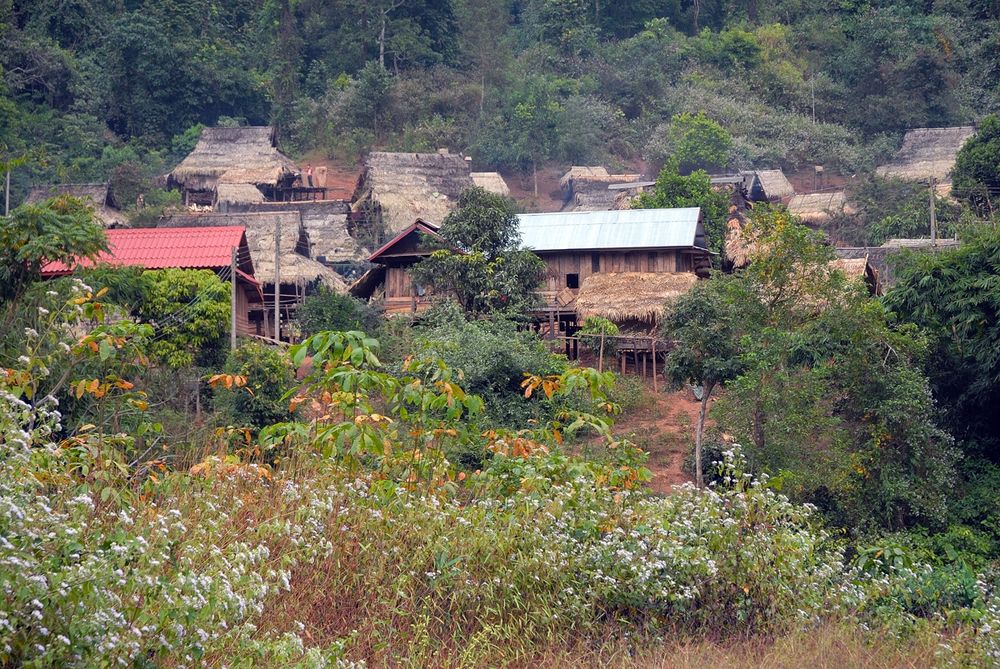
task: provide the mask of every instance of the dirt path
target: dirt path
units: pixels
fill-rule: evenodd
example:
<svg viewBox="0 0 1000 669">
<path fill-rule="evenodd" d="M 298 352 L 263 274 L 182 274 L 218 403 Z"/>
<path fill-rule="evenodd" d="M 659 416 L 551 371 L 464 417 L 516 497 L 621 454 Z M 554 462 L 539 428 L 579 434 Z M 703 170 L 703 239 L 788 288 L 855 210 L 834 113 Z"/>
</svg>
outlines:
<svg viewBox="0 0 1000 669">
<path fill-rule="evenodd" d="M 683 470 L 683 460 L 693 444 L 695 427 L 697 423 L 699 403 L 693 396 L 690 390 L 654 393 L 650 382 L 641 405 L 619 419 L 614 428 L 615 434 L 629 437 L 640 447 L 649 453 L 648 468 L 653 472 L 653 479 L 650 485 L 653 491 L 666 494 L 671 492 L 672 486 L 693 480 Z"/>
</svg>

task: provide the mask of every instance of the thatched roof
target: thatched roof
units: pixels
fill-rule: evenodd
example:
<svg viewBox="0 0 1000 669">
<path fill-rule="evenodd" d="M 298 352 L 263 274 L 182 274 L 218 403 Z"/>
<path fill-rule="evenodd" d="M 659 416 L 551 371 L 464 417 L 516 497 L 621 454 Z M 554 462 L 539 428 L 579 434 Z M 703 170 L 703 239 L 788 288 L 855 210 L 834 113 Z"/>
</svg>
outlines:
<svg viewBox="0 0 1000 669">
<path fill-rule="evenodd" d="M 281 260 L 280 277 L 281 284 L 307 284 L 318 282 L 337 292 L 346 292 L 346 284 L 337 273 L 320 263 L 308 257 L 309 243 L 298 213 L 294 211 L 245 214 L 226 214 L 213 212 L 196 214 L 183 214 L 164 216 L 158 225 L 163 227 L 244 226 L 256 277 L 263 284 L 273 284 L 275 279 L 275 228 L 279 230 L 281 249 Z"/>
<path fill-rule="evenodd" d="M 933 241 L 928 238 L 894 238 L 888 240 L 881 245 L 885 248 L 899 248 L 922 249 L 937 247 L 958 247 L 959 241 L 955 239 L 946 238 Z"/>
<path fill-rule="evenodd" d="M 456 208 L 459 195 L 473 184 L 468 163 L 463 156 L 442 151 L 437 153 L 405 153 L 373 152 L 368 155 L 360 186 L 359 202 L 370 199 L 381 211 L 382 221 L 388 231 L 393 234 L 412 224 L 418 218 L 433 224 L 440 224 L 449 213 Z"/>
<path fill-rule="evenodd" d="M 348 233 L 348 221 L 350 206 L 347 202 L 336 200 L 307 201 L 269 202 L 233 205 L 227 208 L 229 212 L 252 213 L 279 212 L 284 213 L 297 213 L 307 234 L 309 248 L 308 257 L 328 263 L 361 260 L 369 255 L 369 251 L 363 247 Z"/>
<path fill-rule="evenodd" d="M 246 183 L 219 183 L 216 188 L 216 205 L 220 210 L 225 210 L 231 205 L 258 203 L 265 201 L 264 195 L 255 185 Z"/>
<path fill-rule="evenodd" d="M 638 181 L 643 176 L 638 174 L 610 174 L 607 169 L 601 166 L 573 166 L 560 180 L 560 187 L 564 191 L 567 204 L 564 209 L 579 211 L 609 210 L 617 208 L 616 204 L 624 184 Z M 612 184 L 617 188 L 611 189 Z"/>
<path fill-rule="evenodd" d="M 490 192 L 505 197 L 510 197 L 510 192 L 509 187 L 501 175 L 497 172 L 471 172 L 470 175 L 474 185 L 481 187 Z"/>
<path fill-rule="evenodd" d="M 273 128 L 266 126 L 220 128 L 205 128 L 192 152 L 168 175 L 168 185 L 177 185 L 190 190 L 212 190 L 219 183 L 266 185 L 276 185 L 282 181 L 290 180 L 300 172 L 294 162 L 277 149 Z"/>
<path fill-rule="evenodd" d="M 801 218 L 803 222 L 819 225 L 823 223 L 833 215 L 844 213 L 850 213 L 852 210 L 847 202 L 845 191 L 827 192 L 801 194 L 795 195 L 789 200 L 788 207 L 789 212 Z"/>
<path fill-rule="evenodd" d="M 667 302 L 689 291 L 698 278 L 692 273 L 664 273 L 626 272 L 593 274 L 585 278 L 578 293 L 576 305 L 580 318 L 597 316 L 620 322 L 630 320 L 655 321 L 662 317 Z"/>
<path fill-rule="evenodd" d="M 890 163 L 877 168 L 876 173 L 885 177 L 894 177 L 915 181 L 934 180 L 938 182 L 951 181 L 950 173 L 955 164 L 957 155 L 965 141 L 975 134 L 975 128 L 971 126 L 942 128 L 921 128 L 907 131 L 900 149 Z"/>
<path fill-rule="evenodd" d="M 90 184 L 67 184 L 41 185 L 33 187 L 29 192 L 23 204 L 36 204 L 57 196 L 70 196 L 93 204 L 95 216 L 104 227 L 120 227 L 126 225 L 128 221 L 125 215 L 114 206 L 109 191 L 109 183 L 92 183 Z"/>
<path fill-rule="evenodd" d="M 917 251 L 933 251 L 950 249 L 958 246 L 959 242 L 953 239 L 939 239 L 936 246 L 932 246 L 929 239 L 893 239 L 878 247 L 843 247 L 834 249 L 836 254 L 840 259 L 853 259 L 864 258 L 871 266 L 875 272 L 879 290 L 884 290 L 892 286 L 895 280 L 894 271 L 894 258 L 905 249 Z"/>
<path fill-rule="evenodd" d="M 751 199 L 758 200 L 778 201 L 784 198 L 792 197 L 795 193 L 794 188 L 780 169 L 773 170 L 758 170 L 745 173 L 750 179 L 749 192 Z"/>
<path fill-rule="evenodd" d="M 831 267 L 842 272 L 850 279 L 863 281 L 867 286 L 870 292 L 875 295 L 879 295 L 883 292 L 880 282 L 878 269 L 869 260 L 868 254 L 863 257 L 839 257 L 830 263 Z"/>
</svg>

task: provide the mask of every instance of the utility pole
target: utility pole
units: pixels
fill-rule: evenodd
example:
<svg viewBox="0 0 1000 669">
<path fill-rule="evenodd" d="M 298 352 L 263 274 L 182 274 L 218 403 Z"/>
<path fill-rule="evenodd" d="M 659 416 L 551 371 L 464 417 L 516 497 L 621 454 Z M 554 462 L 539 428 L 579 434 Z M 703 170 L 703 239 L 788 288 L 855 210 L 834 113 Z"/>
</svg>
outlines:
<svg viewBox="0 0 1000 669">
<path fill-rule="evenodd" d="M 931 245 L 935 247 L 937 246 L 937 231 L 936 214 L 935 191 L 935 179 L 929 179 L 929 211 L 930 227 Z"/>
<path fill-rule="evenodd" d="M 237 247 L 233 247 L 231 255 L 231 334 L 230 338 L 231 350 L 235 351 L 237 344 L 237 330 L 236 326 L 237 314 L 237 284 L 236 280 L 237 264 Z"/>
<path fill-rule="evenodd" d="M 812 118 L 812 122 L 815 126 L 816 122 L 815 105 L 815 74 L 810 78 L 811 90 L 811 100 Z"/>
<path fill-rule="evenodd" d="M 281 293 L 280 286 L 280 217 L 276 217 L 274 234 L 275 236 L 275 257 L 274 294 L 274 335 L 275 341 L 280 341 L 280 297 Z"/>
</svg>

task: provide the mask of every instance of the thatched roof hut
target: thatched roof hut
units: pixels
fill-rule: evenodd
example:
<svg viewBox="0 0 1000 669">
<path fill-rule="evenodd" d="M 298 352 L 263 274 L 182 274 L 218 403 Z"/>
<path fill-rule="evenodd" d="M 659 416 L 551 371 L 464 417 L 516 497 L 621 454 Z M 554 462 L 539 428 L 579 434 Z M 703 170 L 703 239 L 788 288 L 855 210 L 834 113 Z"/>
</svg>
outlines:
<svg viewBox="0 0 1000 669">
<path fill-rule="evenodd" d="M 668 301 L 688 292 L 698 279 L 694 273 L 669 273 L 625 272 L 592 274 L 583 280 L 577 299 L 576 306 L 579 317 L 584 318 L 596 316 L 619 322 L 631 321 L 654 322 L 661 319 Z"/>
<path fill-rule="evenodd" d="M 839 257 L 830 263 L 831 267 L 842 272 L 850 279 L 859 280 L 865 283 L 870 293 L 874 295 L 882 295 L 882 289 L 878 270 L 869 260 L 866 254 L 864 257 Z"/>
<path fill-rule="evenodd" d="M 560 187 L 564 193 L 565 209 L 576 211 L 611 210 L 616 208 L 616 201 L 621 194 L 623 185 L 640 180 L 643 175 L 635 174 L 610 174 L 607 169 L 601 166 L 572 166 L 560 180 Z M 608 187 L 613 185 L 619 186 L 614 189 Z"/>
<path fill-rule="evenodd" d="M 792 196 L 787 205 L 789 212 L 797 216 L 805 223 L 815 225 L 822 225 L 832 217 L 844 213 L 853 213 L 853 210 L 847 202 L 845 191 L 833 191 L 816 193 L 800 194 Z"/>
<path fill-rule="evenodd" d="M 160 227 L 244 226 L 256 277 L 263 284 L 273 284 L 275 280 L 275 228 L 279 230 L 281 249 L 280 281 L 282 285 L 309 285 L 320 283 L 339 293 L 346 292 L 346 284 L 337 273 L 320 263 L 308 257 L 309 242 L 298 213 L 293 211 L 246 214 L 198 213 L 165 216 L 159 223 Z"/>
<path fill-rule="evenodd" d="M 405 153 L 373 152 L 368 155 L 355 199 L 355 209 L 372 208 L 389 234 L 394 234 L 408 227 L 418 218 L 433 224 L 440 224 L 448 214 L 456 208 L 459 194 L 473 185 L 468 162 L 460 155 L 442 150 L 436 153 Z"/>
<path fill-rule="evenodd" d="M 267 126 L 204 128 L 194 149 L 168 176 L 168 187 L 179 187 L 187 191 L 213 191 L 219 183 L 249 184 L 274 188 L 283 183 L 291 183 L 300 172 L 294 162 L 277 149 L 274 128 Z"/>
<path fill-rule="evenodd" d="M 500 173 L 496 172 L 471 172 L 470 176 L 475 186 L 479 186 L 492 193 L 506 197 L 510 197 L 510 189 Z"/>
<path fill-rule="evenodd" d="M 743 172 L 749 198 L 754 201 L 764 201 L 777 202 L 795 195 L 794 188 L 780 169 L 772 170 L 756 170 Z"/>
<path fill-rule="evenodd" d="M 950 182 L 951 178 L 950 173 L 955 164 L 958 152 L 966 141 L 975 134 L 975 128 L 971 126 L 913 129 L 906 132 L 901 147 L 891 162 L 876 169 L 876 173 L 884 177 L 894 177 L 912 181 L 935 181 L 939 183 Z"/>
<path fill-rule="evenodd" d="M 111 196 L 108 183 L 91 183 L 89 184 L 67 184 L 41 185 L 33 187 L 29 192 L 23 204 L 37 204 L 56 196 L 70 196 L 91 204 L 94 208 L 95 217 L 106 228 L 124 227 L 128 222 L 127 218 L 122 212 L 118 210 Z"/>
</svg>

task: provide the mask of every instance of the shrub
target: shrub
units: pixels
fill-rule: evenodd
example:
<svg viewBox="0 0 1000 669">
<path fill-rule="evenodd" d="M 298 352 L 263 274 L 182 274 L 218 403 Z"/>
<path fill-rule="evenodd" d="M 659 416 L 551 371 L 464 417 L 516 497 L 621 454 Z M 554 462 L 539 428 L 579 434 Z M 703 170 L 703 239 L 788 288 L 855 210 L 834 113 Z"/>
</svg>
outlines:
<svg viewBox="0 0 1000 669">
<path fill-rule="evenodd" d="M 231 425 L 253 427 L 259 429 L 275 423 L 290 419 L 289 403 L 283 397 L 294 385 L 295 373 L 286 357 L 275 348 L 254 342 L 243 344 L 229 355 L 225 367 L 226 374 L 243 376 L 247 385 L 228 389 L 220 385 L 216 389 L 216 404 Z"/>
<path fill-rule="evenodd" d="M 585 348 L 595 354 L 599 354 L 602 349 L 602 336 L 608 336 L 613 337 L 619 334 L 619 327 L 608 319 L 597 317 L 587 317 L 577 334 Z M 605 338 L 603 342 L 603 352 L 605 356 L 613 356 L 617 348 L 617 340 Z"/>
<path fill-rule="evenodd" d="M 379 315 L 368 304 L 349 295 L 338 294 L 322 286 L 317 293 L 306 298 L 296 313 L 296 319 L 305 337 L 324 330 L 345 331 L 356 330 L 370 332 L 374 332 L 379 324 Z"/>
</svg>

